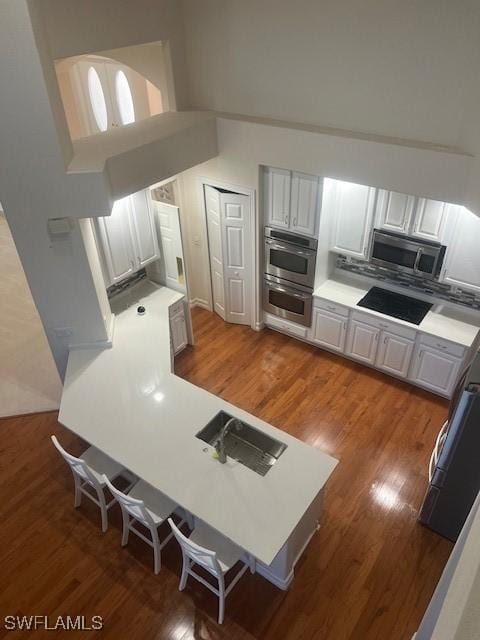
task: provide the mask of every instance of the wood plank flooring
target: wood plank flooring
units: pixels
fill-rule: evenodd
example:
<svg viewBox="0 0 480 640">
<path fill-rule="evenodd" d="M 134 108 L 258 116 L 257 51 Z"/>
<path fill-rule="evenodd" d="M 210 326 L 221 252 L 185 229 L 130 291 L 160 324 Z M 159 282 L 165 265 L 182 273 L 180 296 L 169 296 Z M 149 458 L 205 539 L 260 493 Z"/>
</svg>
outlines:
<svg viewBox="0 0 480 640">
<path fill-rule="evenodd" d="M 133 535 L 127 549 L 120 548 L 121 519 L 117 508 L 112 510 L 110 530 L 102 536 L 97 508 L 85 501 L 77 511 L 73 507 L 73 485 L 70 473 L 49 441 L 49 434 L 55 433 L 67 449 L 80 454 L 83 445 L 80 440 L 58 424 L 56 412 L 0 420 L 0 637 L 52 637 L 52 631 L 6 632 L 3 621 L 6 615 L 49 615 L 51 621 L 60 615 L 103 616 L 102 637 L 135 639 L 332 640 L 410 640 L 419 623 L 453 545 L 415 522 L 426 485 L 428 456 L 447 412 L 447 403 L 433 395 L 336 356 L 268 330 L 256 334 L 247 327 L 228 325 L 207 311 L 196 309 L 193 314 L 196 344 L 177 357 L 176 373 L 341 460 L 327 488 L 323 524 L 298 565 L 291 589 L 283 593 L 258 576 L 245 575 L 227 599 L 225 625 L 216 625 L 216 597 L 191 580 L 183 593 L 177 592 L 181 557 L 173 540 L 163 551 L 161 574 L 153 576 L 151 550 Z M 77 637 L 91 637 L 95 631 L 76 632 Z"/>
</svg>

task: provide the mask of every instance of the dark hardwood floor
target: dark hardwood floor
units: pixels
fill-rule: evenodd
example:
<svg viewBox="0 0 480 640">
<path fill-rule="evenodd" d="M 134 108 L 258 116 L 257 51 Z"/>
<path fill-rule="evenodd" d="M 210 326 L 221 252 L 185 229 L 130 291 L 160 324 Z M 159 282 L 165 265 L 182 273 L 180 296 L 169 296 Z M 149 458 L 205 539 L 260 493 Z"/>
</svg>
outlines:
<svg viewBox="0 0 480 640">
<path fill-rule="evenodd" d="M 133 535 L 127 549 L 120 548 L 121 519 L 117 506 L 111 512 L 109 532 L 102 536 L 97 508 L 85 500 L 79 510 L 74 510 L 72 475 L 51 444 L 49 434 L 56 433 L 67 449 L 79 454 L 83 443 L 58 424 L 56 412 L 0 420 L 0 637 L 52 637 L 52 631 L 14 632 L 4 630 L 5 615 L 48 615 L 50 623 L 60 615 L 103 616 L 102 638 L 154 639 L 337 640 L 409 640 L 417 627 L 453 545 L 415 522 L 426 485 L 428 458 L 437 433 L 446 415 L 447 403 L 433 395 L 336 356 L 268 330 L 256 333 L 245 327 L 225 324 L 213 314 L 197 309 L 193 313 L 196 343 L 177 358 L 176 373 L 341 460 L 327 487 L 323 524 L 298 565 L 291 589 L 283 593 L 257 575 L 246 574 L 228 597 L 225 624 L 216 625 L 216 597 L 192 580 L 183 593 L 177 591 L 181 558 L 174 540 L 162 552 L 163 568 L 158 576 L 153 575 L 151 550 Z M 75 632 L 77 637 L 91 637 L 96 631 Z"/>
</svg>

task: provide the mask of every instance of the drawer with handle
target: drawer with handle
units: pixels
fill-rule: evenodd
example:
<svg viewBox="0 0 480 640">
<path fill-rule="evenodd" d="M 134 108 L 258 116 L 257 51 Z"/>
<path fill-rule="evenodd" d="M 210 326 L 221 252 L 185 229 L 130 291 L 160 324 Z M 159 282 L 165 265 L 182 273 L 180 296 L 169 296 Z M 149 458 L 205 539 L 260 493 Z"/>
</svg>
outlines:
<svg viewBox="0 0 480 640">
<path fill-rule="evenodd" d="M 306 338 L 308 329 L 305 327 L 288 321 L 278 317 L 271 314 L 265 313 L 265 323 L 267 326 L 282 332 L 287 333 L 300 338 Z"/>
<path fill-rule="evenodd" d="M 457 343 L 452 342 L 426 334 L 421 334 L 420 339 L 421 344 L 443 352 L 453 356 L 461 358 L 465 355 L 466 347 Z"/>
<path fill-rule="evenodd" d="M 356 311 L 352 311 L 352 318 L 375 327 L 378 329 L 392 333 L 410 340 L 415 340 L 417 333 L 416 329 L 411 329 L 399 323 L 384 320 L 373 314 L 365 313 Z"/>
<path fill-rule="evenodd" d="M 326 299 L 321 298 L 314 296 L 313 301 L 314 307 L 318 308 L 347 317 L 350 312 L 349 308 L 330 301 Z"/>
</svg>

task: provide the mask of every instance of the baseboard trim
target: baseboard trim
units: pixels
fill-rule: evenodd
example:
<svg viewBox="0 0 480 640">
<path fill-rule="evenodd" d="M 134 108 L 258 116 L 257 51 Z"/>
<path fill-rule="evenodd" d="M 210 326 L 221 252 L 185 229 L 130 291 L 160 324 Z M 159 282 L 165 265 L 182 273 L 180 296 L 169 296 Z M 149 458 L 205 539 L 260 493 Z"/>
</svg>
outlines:
<svg viewBox="0 0 480 640">
<path fill-rule="evenodd" d="M 190 307 L 191 308 L 193 308 L 198 307 L 203 308 L 209 311 L 212 311 L 211 304 L 210 306 L 209 302 L 203 299 L 199 298 L 193 298 L 189 301 Z"/>
<path fill-rule="evenodd" d="M 287 591 L 294 578 L 294 573 L 293 568 L 286 578 L 282 579 L 275 574 L 269 571 L 267 566 L 256 562 L 256 572 L 270 582 L 275 586 L 282 590 Z"/>
</svg>

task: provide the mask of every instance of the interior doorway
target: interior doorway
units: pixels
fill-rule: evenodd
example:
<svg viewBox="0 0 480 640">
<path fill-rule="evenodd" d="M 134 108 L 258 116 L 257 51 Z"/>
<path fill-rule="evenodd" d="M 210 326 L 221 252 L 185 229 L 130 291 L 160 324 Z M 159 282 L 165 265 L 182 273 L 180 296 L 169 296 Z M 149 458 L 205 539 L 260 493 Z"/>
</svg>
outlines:
<svg viewBox="0 0 480 640">
<path fill-rule="evenodd" d="M 253 209 L 252 196 L 215 185 L 203 183 L 203 194 L 206 222 L 212 302 L 213 311 L 227 322 L 251 326 L 255 324 L 255 253 Z"/>
</svg>

